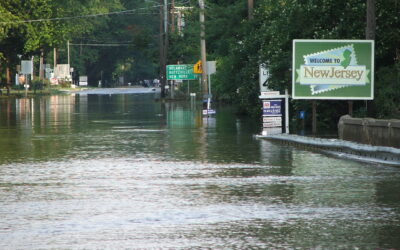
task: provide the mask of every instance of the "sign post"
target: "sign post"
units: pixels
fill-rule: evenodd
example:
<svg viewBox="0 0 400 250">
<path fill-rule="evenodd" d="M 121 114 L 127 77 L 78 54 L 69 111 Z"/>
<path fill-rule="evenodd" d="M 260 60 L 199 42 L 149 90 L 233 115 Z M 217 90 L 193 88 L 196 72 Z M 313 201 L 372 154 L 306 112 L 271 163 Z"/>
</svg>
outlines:
<svg viewBox="0 0 400 250">
<path fill-rule="evenodd" d="M 215 73 L 216 73 L 216 61 L 207 61 L 206 64 L 207 68 L 208 84 L 208 91 L 207 108 L 207 113 L 210 114 L 215 114 L 215 110 L 211 110 L 211 100 L 212 96 L 211 89 L 211 75 Z"/>
</svg>

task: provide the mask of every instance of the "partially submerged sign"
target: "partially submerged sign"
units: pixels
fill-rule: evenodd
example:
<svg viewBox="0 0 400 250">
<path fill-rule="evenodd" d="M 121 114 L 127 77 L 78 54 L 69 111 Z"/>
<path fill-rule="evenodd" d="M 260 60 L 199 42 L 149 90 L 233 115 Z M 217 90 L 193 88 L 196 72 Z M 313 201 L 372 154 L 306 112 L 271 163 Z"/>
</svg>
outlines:
<svg viewBox="0 0 400 250">
<path fill-rule="evenodd" d="M 263 100 L 263 128 L 283 127 L 282 126 L 282 101 L 280 100 Z"/>
<path fill-rule="evenodd" d="M 370 40 L 293 40 L 293 46 L 292 93 L 293 99 L 336 99 L 359 100 L 370 100 L 374 98 L 374 41 Z"/>
<path fill-rule="evenodd" d="M 263 100 L 263 116 L 282 116 L 282 110 L 281 105 L 282 101 L 280 100 Z"/>
</svg>

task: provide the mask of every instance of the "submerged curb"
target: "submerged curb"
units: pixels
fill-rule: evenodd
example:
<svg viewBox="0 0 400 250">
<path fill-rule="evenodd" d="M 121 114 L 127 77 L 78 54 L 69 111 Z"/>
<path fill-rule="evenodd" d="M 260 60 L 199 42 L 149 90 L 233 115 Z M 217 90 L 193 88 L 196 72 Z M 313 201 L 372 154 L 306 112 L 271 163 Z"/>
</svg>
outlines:
<svg viewBox="0 0 400 250">
<path fill-rule="evenodd" d="M 277 135 L 271 135 L 267 136 L 259 135 L 255 137 L 262 139 L 266 139 L 280 142 L 285 144 L 303 147 L 307 149 L 314 150 L 329 154 L 341 158 L 345 158 L 364 162 L 396 166 L 400 166 L 400 149 L 389 147 L 365 145 L 338 139 L 327 139 L 284 134 Z"/>
</svg>

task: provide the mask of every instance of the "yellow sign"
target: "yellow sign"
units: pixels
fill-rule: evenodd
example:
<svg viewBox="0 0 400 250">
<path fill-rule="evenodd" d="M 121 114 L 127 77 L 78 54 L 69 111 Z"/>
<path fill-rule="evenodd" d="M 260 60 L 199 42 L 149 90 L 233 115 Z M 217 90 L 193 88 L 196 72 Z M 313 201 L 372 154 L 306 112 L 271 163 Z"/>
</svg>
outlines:
<svg viewBox="0 0 400 250">
<path fill-rule="evenodd" d="M 193 72 L 197 74 L 201 74 L 202 72 L 202 64 L 200 59 L 194 66 L 193 71 Z"/>
</svg>

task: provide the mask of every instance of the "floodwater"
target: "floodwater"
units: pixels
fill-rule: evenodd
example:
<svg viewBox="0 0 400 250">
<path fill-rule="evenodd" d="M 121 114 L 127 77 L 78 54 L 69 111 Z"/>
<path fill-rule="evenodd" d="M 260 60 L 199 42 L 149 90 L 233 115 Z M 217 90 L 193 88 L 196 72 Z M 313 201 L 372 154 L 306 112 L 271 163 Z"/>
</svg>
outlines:
<svg viewBox="0 0 400 250">
<path fill-rule="evenodd" d="M 311 249 L 400 249 L 400 168 L 354 162 L 257 139 L 252 136 L 259 133 L 260 122 L 234 116 L 235 108 L 218 106 L 215 118 L 203 118 L 198 105 L 190 102 L 164 103 L 155 100 L 157 94 L 101 95 L 84 94 L 45 97 L 33 99 L 0 99 L 0 249 Z"/>
</svg>

